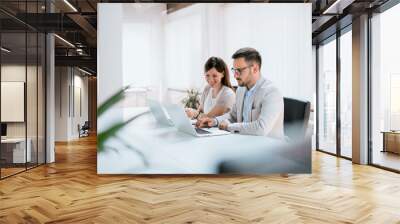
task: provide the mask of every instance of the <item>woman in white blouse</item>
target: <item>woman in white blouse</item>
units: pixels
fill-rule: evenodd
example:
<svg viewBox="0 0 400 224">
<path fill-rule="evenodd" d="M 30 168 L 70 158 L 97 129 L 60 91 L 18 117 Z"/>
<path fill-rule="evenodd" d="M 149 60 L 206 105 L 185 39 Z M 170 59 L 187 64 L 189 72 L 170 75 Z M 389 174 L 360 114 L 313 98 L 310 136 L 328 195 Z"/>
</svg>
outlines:
<svg viewBox="0 0 400 224">
<path fill-rule="evenodd" d="M 228 68 L 226 64 L 221 58 L 215 57 L 211 57 L 206 61 L 204 68 L 205 74 L 205 78 L 208 84 L 204 89 L 200 101 L 200 106 L 197 110 L 190 108 L 185 109 L 186 113 L 189 118 L 194 119 L 205 116 L 210 117 L 214 117 L 222 115 L 230 111 L 235 101 L 235 94 L 232 88 L 230 81 L 229 72 Z"/>
</svg>

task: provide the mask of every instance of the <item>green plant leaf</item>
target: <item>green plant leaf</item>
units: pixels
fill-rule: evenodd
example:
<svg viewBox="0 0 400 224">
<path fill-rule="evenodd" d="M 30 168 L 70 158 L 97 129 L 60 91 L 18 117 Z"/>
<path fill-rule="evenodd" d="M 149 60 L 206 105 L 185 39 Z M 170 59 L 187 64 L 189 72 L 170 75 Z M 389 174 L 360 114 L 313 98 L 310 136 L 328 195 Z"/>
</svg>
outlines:
<svg viewBox="0 0 400 224">
<path fill-rule="evenodd" d="M 99 106 L 97 110 L 97 116 L 99 117 L 110 108 L 114 105 L 120 101 L 125 98 L 125 91 L 131 86 L 126 86 L 119 91 L 106 100 L 106 101 Z"/>
<path fill-rule="evenodd" d="M 126 121 L 122 122 L 119 122 L 115 124 L 106 130 L 102 132 L 97 135 L 97 150 L 100 152 L 104 150 L 105 149 L 104 145 L 107 140 L 115 136 L 117 133 L 119 131 L 128 124 L 139 117 L 147 113 L 149 113 L 149 111 L 146 111 L 132 117 Z"/>
</svg>

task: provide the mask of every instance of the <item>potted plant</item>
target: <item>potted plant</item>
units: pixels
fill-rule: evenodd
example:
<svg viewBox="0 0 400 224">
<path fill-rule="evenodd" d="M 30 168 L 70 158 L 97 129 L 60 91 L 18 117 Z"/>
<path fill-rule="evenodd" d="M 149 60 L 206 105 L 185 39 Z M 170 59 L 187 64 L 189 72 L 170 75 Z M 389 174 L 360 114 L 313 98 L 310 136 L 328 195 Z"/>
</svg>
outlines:
<svg viewBox="0 0 400 224">
<path fill-rule="evenodd" d="M 200 104 L 200 92 L 195 89 L 188 89 L 187 91 L 187 95 L 182 101 L 182 102 L 186 108 L 198 109 L 198 108 Z"/>
</svg>

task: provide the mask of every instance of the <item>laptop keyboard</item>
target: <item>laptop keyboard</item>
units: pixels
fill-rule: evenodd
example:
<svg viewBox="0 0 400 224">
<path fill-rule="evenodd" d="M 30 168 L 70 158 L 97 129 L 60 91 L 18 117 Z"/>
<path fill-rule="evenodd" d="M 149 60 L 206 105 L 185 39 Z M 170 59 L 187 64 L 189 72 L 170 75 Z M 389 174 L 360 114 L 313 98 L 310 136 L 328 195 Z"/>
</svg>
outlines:
<svg viewBox="0 0 400 224">
<path fill-rule="evenodd" d="M 210 132 L 196 127 L 195 129 L 198 134 L 208 134 L 212 132 Z"/>
</svg>

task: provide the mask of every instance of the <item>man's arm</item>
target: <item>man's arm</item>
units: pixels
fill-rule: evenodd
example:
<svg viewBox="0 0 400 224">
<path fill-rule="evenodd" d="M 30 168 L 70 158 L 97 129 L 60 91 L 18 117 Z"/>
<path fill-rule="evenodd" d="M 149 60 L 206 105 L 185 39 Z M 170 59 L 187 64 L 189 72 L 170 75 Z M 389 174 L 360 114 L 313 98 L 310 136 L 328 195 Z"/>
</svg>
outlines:
<svg viewBox="0 0 400 224">
<path fill-rule="evenodd" d="M 280 117 L 283 113 L 283 98 L 277 89 L 266 94 L 263 99 L 261 105 L 261 111 L 259 116 L 257 120 L 250 122 L 237 123 L 233 123 L 228 125 L 228 130 L 232 132 L 238 132 L 241 134 L 254 135 L 258 135 L 263 136 L 268 135 Z"/>
<path fill-rule="evenodd" d="M 236 96 L 236 101 L 233 105 L 232 109 L 228 112 L 222 115 L 215 118 L 218 124 L 226 120 L 230 122 L 231 123 L 237 122 L 237 98 Z"/>
<path fill-rule="evenodd" d="M 232 108 L 232 110 L 222 115 L 215 118 L 207 117 L 199 118 L 196 124 L 197 127 L 215 127 L 220 125 L 223 121 L 231 123 L 232 122 L 236 122 L 236 103 L 235 103 Z"/>
</svg>

